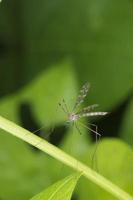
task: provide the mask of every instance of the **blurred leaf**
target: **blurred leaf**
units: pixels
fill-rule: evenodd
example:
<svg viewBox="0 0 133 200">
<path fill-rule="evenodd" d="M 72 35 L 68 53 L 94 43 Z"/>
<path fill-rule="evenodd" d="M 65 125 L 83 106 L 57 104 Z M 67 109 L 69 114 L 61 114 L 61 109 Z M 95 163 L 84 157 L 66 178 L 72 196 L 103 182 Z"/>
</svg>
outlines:
<svg viewBox="0 0 133 200">
<path fill-rule="evenodd" d="M 18 196 L 20 200 L 24 200 L 28 199 L 36 193 L 37 193 L 54 180 L 57 180 L 60 169 L 60 163 L 52 159 L 46 155 L 40 152 L 36 153 L 25 143 L 18 139 L 9 135 L 2 131 L 0 131 L 0 198 L 7 200 L 18 200 Z M 76 89 L 76 83 L 74 75 L 72 72 L 72 67 L 71 62 L 67 61 L 56 65 L 48 70 L 43 72 L 40 76 L 29 85 L 14 95 L 8 96 L 0 101 L 0 114 L 5 117 L 21 125 L 22 123 L 20 116 L 20 108 L 21 104 L 26 102 L 31 106 L 33 110 L 33 114 L 40 127 L 43 125 L 47 126 L 51 123 L 60 123 L 64 120 L 64 116 L 62 110 L 56 110 L 59 101 L 64 97 L 68 101 L 68 105 L 71 105 L 72 101 L 71 98 L 75 97 Z M 55 166 L 53 171 L 53 165 Z"/>
<path fill-rule="evenodd" d="M 13 73 L 13 77 L 8 87 L 16 80 L 14 87 L 18 85 L 23 85 L 27 81 L 32 79 L 43 69 L 60 60 L 69 56 L 74 60 L 75 66 L 75 73 L 78 75 L 80 84 L 88 80 L 92 85 L 93 89 L 90 96 L 90 103 L 98 102 L 104 109 L 110 109 L 120 102 L 123 98 L 129 94 L 133 83 L 132 76 L 133 71 L 132 67 L 133 61 L 132 57 L 133 47 L 133 37 L 132 39 L 133 31 L 132 21 L 133 15 L 133 6 L 132 1 L 119 0 L 117 2 L 113 0 L 105 1 L 90 0 L 88 1 L 58 1 L 41 1 L 29 0 L 28 2 L 15 0 L 10 3 L 5 1 L 1 5 L 1 19 L 2 41 L 7 40 L 9 44 L 8 37 L 10 35 L 10 40 L 13 44 L 11 47 L 15 55 L 16 65 L 12 60 L 11 63 Z M 3 68 L 9 69 L 9 63 L 3 63 Z M 6 60 L 12 56 L 7 55 L 4 60 Z M 17 47 L 16 43 L 19 44 L 19 50 Z M 2 80 L 6 85 L 5 78 Z M 39 13 L 37 18 L 35 13 Z M 6 75 L 2 77 L 8 77 Z"/>
<path fill-rule="evenodd" d="M 58 123 L 64 121 L 64 116 L 62 111 L 59 107 L 58 104 L 63 98 L 65 99 L 67 104 L 71 107 L 73 104 L 74 100 L 76 96 L 76 82 L 74 73 L 72 68 L 72 64 L 71 61 L 67 60 L 67 61 L 62 62 L 51 67 L 49 70 L 45 71 L 28 85 L 21 90 L 16 94 L 2 99 L 0 103 L 1 115 L 12 120 L 18 121 L 20 120 L 20 116 L 19 109 L 21 104 L 24 103 L 28 103 L 32 108 L 33 113 L 36 117 L 37 121 L 42 123 L 44 125 L 46 121 L 46 125 L 52 123 Z"/>
<path fill-rule="evenodd" d="M 69 60 L 62 62 L 53 66 L 39 76 L 39 78 L 34 81 L 23 90 L 21 94 L 22 96 L 22 100 L 31 104 L 33 108 L 33 110 L 37 118 L 40 122 L 44 124 L 45 123 L 49 125 L 49 123 L 58 123 L 63 121 L 64 116 L 62 111 L 58 105 L 59 102 L 64 98 L 69 107 L 71 107 L 73 102 L 76 95 L 76 81 L 74 73 L 72 67 L 72 62 Z"/>
<path fill-rule="evenodd" d="M 79 174 L 74 174 L 70 176 L 60 181 L 59 181 L 45 190 L 39 194 L 37 194 L 34 198 L 33 196 L 32 200 L 46 200 L 50 199 L 55 200 L 70 200 L 72 195 L 72 193 L 79 178 Z"/>
<path fill-rule="evenodd" d="M 20 16 L 21 14 L 19 4 L 20 6 L 20 2 L 13 0 L 12 2 L 8 1 L 3 1 L 0 6 L 0 58 L 0 66 L 1 64 L 0 73 L 0 96 L 9 94 L 10 93 L 14 91 L 24 84 L 25 77 L 23 75 L 24 75 L 24 60 L 23 58 L 25 53 L 23 43 L 24 45 L 23 38 L 22 34 L 23 35 L 21 18 Z"/>
<path fill-rule="evenodd" d="M 78 129 L 81 131 L 79 132 L 76 128 L 74 124 L 74 126 L 70 124 L 68 125 L 69 127 L 69 129 L 68 133 L 65 137 L 61 145 L 61 148 L 65 151 L 69 153 L 67 154 L 71 154 L 71 155 L 76 157 L 81 160 L 83 159 L 83 155 L 87 153 L 90 147 L 91 142 L 90 142 L 91 140 L 89 136 L 91 135 L 89 135 L 87 136 L 88 133 L 87 130 L 82 127 L 77 123 Z"/>
<path fill-rule="evenodd" d="M 93 89 L 90 95 L 90 103 L 98 102 L 104 109 L 113 107 L 121 101 L 130 91 L 133 83 L 132 76 L 133 71 L 132 66 L 133 62 L 132 55 L 133 49 L 132 45 L 133 41 L 132 37 L 133 33 L 132 19 L 133 17 L 133 5 L 131 1 L 120 0 L 116 2 L 115 0 L 109 1 L 85 1 L 56 1 L 56 2 L 42 1 L 37 2 L 35 1 L 29 1 L 28 4 L 24 4 L 25 15 L 23 17 L 25 24 L 26 36 L 30 46 L 32 47 L 29 53 L 31 55 L 29 59 L 29 66 L 33 66 L 39 64 L 40 67 L 43 62 L 41 58 L 45 56 L 45 61 L 48 67 L 50 62 L 60 58 L 60 56 L 65 57 L 69 55 L 75 62 L 75 68 L 81 84 L 87 80 L 92 84 Z M 38 12 L 38 18 L 36 17 L 35 12 Z M 31 3 L 32 5 L 32 11 L 31 8 Z"/>
<path fill-rule="evenodd" d="M 18 107 L 19 109 L 20 100 L 19 95 L 9 95 L 11 96 L 7 96 L 7 97 L 0 100 L 0 114 L 4 116 L 3 117 L 7 118 L 13 121 L 17 122 L 19 121 L 18 118 Z"/>
<path fill-rule="evenodd" d="M 122 142 L 122 141 L 114 139 L 105 139 L 100 142 L 97 151 L 95 155 L 95 163 L 97 167 L 96 168 L 100 174 L 101 174 L 107 178 L 127 192 L 133 195 L 132 187 L 133 181 L 133 172 L 132 174 L 133 168 L 133 152 L 131 148 L 127 144 Z M 117 199 L 115 198 L 94 184 L 82 178 L 81 182 L 79 182 L 79 188 L 77 188 L 78 195 L 80 200 L 84 199 L 85 200 L 92 199 L 99 200 L 99 196 L 101 200 L 102 199 L 115 200 Z M 85 160 L 87 160 L 88 158 L 88 163 L 92 162 L 92 160 L 89 160 L 89 158 L 87 153 Z M 93 146 L 92 149 L 92 153 L 94 153 L 95 146 Z"/>
<path fill-rule="evenodd" d="M 130 93 L 133 81 L 132 76 L 133 70 L 132 66 L 133 62 L 132 54 L 133 50 L 133 28 L 132 24 L 133 12 L 133 5 L 132 1 L 113 1 L 99 1 L 95 0 L 83 1 L 29 1 L 20 1 L 14 0 L 12 1 L 3 1 L 0 7 L 0 49 L 1 53 L 0 62 L 1 67 L 0 72 L 1 94 L 6 94 L 14 89 L 19 87 L 35 77 L 42 69 L 42 78 L 34 81 L 27 87 L 22 90 L 16 95 L 4 98 L 0 105 L 1 114 L 9 119 L 20 123 L 20 105 L 25 102 L 30 104 L 38 124 L 48 126 L 52 123 L 57 124 L 65 120 L 63 113 L 56 111 L 56 104 L 64 97 L 68 102 L 71 107 L 71 98 L 75 97 L 76 83 L 77 74 L 81 85 L 87 80 L 91 83 L 92 89 L 89 98 L 90 103 L 99 103 L 103 109 L 111 109 Z M 43 182 L 44 166 L 46 162 L 39 159 L 39 163 L 41 167 L 39 177 L 37 168 L 37 175 L 29 177 L 30 169 L 26 175 L 26 179 L 22 180 L 23 176 L 15 175 L 18 164 L 18 156 L 15 156 L 16 160 L 16 167 L 10 168 L 14 159 L 5 161 L 11 151 L 6 151 L 6 147 L 11 146 L 15 152 L 21 152 L 22 164 L 26 160 L 23 153 L 23 148 L 27 149 L 27 145 L 14 146 L 15 143 L 19 144 L 15 138 L 12 139 L 4 134 L 5 138 L 0 139 L 3 144 L 1 155 L 1 159 L 4 159 L 4 167 L 0 170 L 2 175 L 1 188 L 2 198 L 14 199 L 18 197 L 25 199 L 31 195 L 33 187 L 38 191 L 44 184 Z M 53 64 L 52 68 L 44 72 L 43 69 L 63 58 L 70 56 L 74 61 L 75 67 L 75 71 L 71 67 L 65 67 L 72 64 L 60 64 L 59 68 Z M 131 140 L 127 139 L 126 134 L 131 134 L 130 127 L 131 121 L 130 113 L 128 119 L 125 120 L 122 133 L 124 138 L 131 143 Z M 104 160 L 102 167 L 105 171 L 108 163 L 115 168 L 119 159 L 114 153 L 111 161 Z M 98 198 L 101 190 L 97 193 L 98 188 L 92 186 L 92 196 Z M 31 184 L 39 182 L 38 189 Z M 114 170 L 110 169 L 110 177 L 113 177 Z M 50 173 L 49 160 L 46 165 Z M 8 169 L 11 169 L 11 173 L 6 177 Z M 105 154 L 109 146 L 103 149 Z M 36 159 L 33 158 L 32 168 Z M 75 138 L 75 144 L 79 144 Z M 123 173 L 121 177 L 124 183 Z M 120 150 L 125 148 L 120 146 Z M 113 144 L 111 148 L 113 153 Z M 9 183 L 6 179 L 10 179 Z M 14 181 L 16 187 L 13 186 Z M 116 172 L 120 171 L 117 168 Z"/>
<path fill-rule="evenodd" d="M 74 127 L 71 123 L 69 124 L 68 125 L 68 131 L 64 138 L 63 138 L 62 142 L 59 147 L 64 151 L 71 155 L 77 159 L 84 162 L 84 154 L 85 156 L 88 152 L 88 156 L 92 156 L 91 155 L 89 151 L 91 146 L 91 139 L 88 134 L 88 137 L 87 135 L 88 131 L 81 127 L 79 127 L 82 134 L 80 134 L 78 130 L 77 130 L 75 126 Z M 62 169 L 60 173 L 60 177 L 63 177 L 73 172 L 73 170 L 64 165 L 62 165 Z"/>
<path fill-rule="evenodd" d="M 88 79 L 90 82 L 93 88 L 90 95 L 90 102 L 93 103 L 98 102 L 104 109 L 113 107 L 129 94 L 132 88 L 133 82 L 132 76 L 133 72 L 133 67 L 132 69 L 133 61 L 132 55 L 133 49 L 133 37 L 132 39 L 133 31 L 132 21 L 133 15 L 133 5 L 131 1 L 120 0 L 116 2 L 115 0 L 107 1 L 89 1 L 92 3 L 88 3 L 88 7 L 86 9 L 86 16 L 88 16 L 88 25 L 90 28 L 89 40 L 86 38 L 84 38 L 84 42 L 80 51 L 80 57 L 79 54 L 76 58 L 77 67 L 79 76 L 82 81 Z"/>
<path fill-rule="evenodd" d="M 25 200 L 31 197 L 34 193 L 34 191 L 38 192 L 38 190 L 42 185 L 42 178 L 49 180 L 47 176 L 43 173 L 41 172 L 47 171 L 47 169 L 45 165 L 45 162 L 47 162 L 47 157 L 42 154 L 37 156 L 32 152 L 31 151 L 25 143 L 18 139 L 8 134 L 3 131 L 0 131 L 0 196 L 2 199 L 9 200 L 17 200 L 19 196 L 19 200 Z M 36 186 L 36 182 L 38 182 L 38 187 Z M 44 184 L 43 182 L 43 186 L 44 188 Z M 41 161 L 41 166 L 40 164 Z"/>
<path fill-rule="evenodd" d="M 133 146 L 133 125 L 132 127 L 133 119 L 133 99 L 131 99 L 131 100 L 128 107 L 126 114 L 125 114 L 121 129 L 120 134 L 121 132 L 121 137 L 129 144 L 132 146 Z"/>
</svg>

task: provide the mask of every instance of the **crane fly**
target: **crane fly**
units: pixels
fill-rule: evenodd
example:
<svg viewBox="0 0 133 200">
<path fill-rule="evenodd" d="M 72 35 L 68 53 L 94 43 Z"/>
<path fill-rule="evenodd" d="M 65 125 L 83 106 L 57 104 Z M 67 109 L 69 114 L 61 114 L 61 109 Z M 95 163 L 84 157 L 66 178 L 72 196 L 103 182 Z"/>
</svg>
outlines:
<svg viewBox="0 0 133 200">
<path fill-rule="evenodd" d="M 89 83 L 87 83 L 83 85 L 80 91 L 73 108 L 71 112 L 70 112 L 64 99 L 62 101 L 59 105 L 65 113 L 67 116 L 67 122 L 69 123 L 73 123 L 71 124 L 76 126 L 75 127 L 80 134 L 81 134 L 80 128 L 78 127 L 77 122 L 79 122 L 82 127 L 86 128 L 90 131 L 94 133 L 95 133 L 96 137 L 96 147 L 93 154 L 92 159 L 92 166 L 93 168 L 94 157 L 96 153 L 98 146 L 97 141 L 99 135 L 99 140 L 101 135 L 98 131 L 97 125 L 89 123 L 94 127 L 95 127 L 95 130 L 91 128 L 80 122 L 80 118 L 81 119 L 85 117 L 103 116 L 107 114 L 107 112 L 97 112 L 93 111 L 97 106 L 98 108 L 98 104 L 88 105 L 90 106 L 85 107 L 80 110 L 79 109 L 80 105 L 84 102 L 84 100 L 88 93 L 90 87 Z"/>
<path fill-rule="evenodd" d="M 83 108 L 79 111 L 78 112 L 79 107 L 84 101 L 84 100 L 88 93 L 90 87 L 89 83 L 87 83 L 83 85 L 80 91 L 73 108 L 71 112 L 69 110 L 64 99 L 63 99 L 61 103 L 59 103 L 59 105 L 66 114 L 67 116 L 67 122 L 69 123 L 73 123 L 78 131 L 78 132 L 82 133 L 81 132 L 77 125 L 77 121 L 79 122 L 80 119 L 86 117 L 103 116 L 107 114 L 107 112 L 96 112 L 92 111 L 97 107 L 98 107 L 98 104 L 89 105 L 89 106 Z M 90 124 L 96 127 L 96 130 L 94 130 L 85 125 L 80 122 L 80 124 L 84 127 L 88 129 L 96 134 L 96 136 L 100 136 L 102 135 L 97 132 L 97 126 L 93 124 Z"/>
</svg>

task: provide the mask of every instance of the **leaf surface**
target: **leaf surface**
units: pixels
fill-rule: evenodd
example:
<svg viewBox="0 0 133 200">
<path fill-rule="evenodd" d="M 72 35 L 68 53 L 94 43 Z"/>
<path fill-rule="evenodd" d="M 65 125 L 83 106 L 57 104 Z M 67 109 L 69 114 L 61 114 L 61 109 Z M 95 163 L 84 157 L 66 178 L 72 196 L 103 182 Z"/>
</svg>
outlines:
<svg viewBox="0 0 133 200">
<path fill-rule="evenodd" d="M 74 189 L 76 185 L 79 178 L 79 174 L 74 174 L 70 176 L 60 181 L 59 181 L 48 188 L 39 194 L 38 194 L 34 197 L 30 200 L 63 200 L 61 199 L 66 200 L 70 200 Z"/>
</svg>

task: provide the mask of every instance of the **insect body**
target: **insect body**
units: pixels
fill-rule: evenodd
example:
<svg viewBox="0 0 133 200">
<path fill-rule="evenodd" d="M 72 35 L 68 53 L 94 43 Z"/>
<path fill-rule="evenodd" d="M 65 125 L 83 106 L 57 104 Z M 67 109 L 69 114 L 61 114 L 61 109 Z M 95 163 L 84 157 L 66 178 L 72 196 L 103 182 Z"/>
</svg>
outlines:
<svg viewBox="0 0 133 200">
<path fill-rule="evenodd" d="M 77 119 L 79 118 L 77 114 L 73 113 L 69 113 L 68 116 L 68 122 L 79 120 Z"/>
<path fill-rule="evenodd" d="M 91 111 L 99 105 L 95 104 L 88 106 L 84 108 L 79 111 L 77 111 L 77 110 L 82 102 L 84 101 L 85 97 L 86 97 L 90 87 L 88 83 L 87 83 L 85 84 L 84 84 L 80 91 L 74 106 L 72 112 L 69 111 L 64 99 L 63 99 L 62 103 L 59 103 L 59 105 L 67 115 L 68 119 L 67 122 L 73 122 L 78 130 L 79 132 L 79 128 L 77 126 L 76 122 L 80 119 L 84 117 L 101 116 L 103 116 L 107 114 L 107 112 L 93 112 Z M 93 132 L 100 136 L 100 135 L 97 131 L 97 130 L 95 131 L 82 124 L 82 126 L 86 127 Z"/>
</svg>

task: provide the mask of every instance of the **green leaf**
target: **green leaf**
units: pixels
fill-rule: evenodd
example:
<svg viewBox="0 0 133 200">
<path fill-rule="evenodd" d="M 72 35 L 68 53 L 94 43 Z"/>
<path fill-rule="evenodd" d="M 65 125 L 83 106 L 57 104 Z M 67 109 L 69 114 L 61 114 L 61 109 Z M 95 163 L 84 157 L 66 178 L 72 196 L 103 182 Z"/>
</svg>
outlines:
<svg viewBox="0 0 133 200">
<path fill-rule="evenodd" d="M 125 115 L 123 121 L 120 133 L 121 133 L 121 135 L 122 139 L 123 139 L 129 144 L 132 146 L 133 146 L 133 124 L 132 126 L 133 120 L 133 99 L 131 99 L 131 100 L 128 107 Z"/>
<path fill-rule="evenodd" d="M 24 4 L 25 15 L 23 17 L 28 43 L 32 48 L 30 56 L 28 68 L 30 65 L 33 73 L 34 66 L 39 64 L 39 67 L 44 65 L 44 61 L 49 64 L 52 59 L 52 63 L 56 59 L 60 59 L 61 55 L 65 57 L 69 55 L 74 59 L 76 72 L 79 78 L 80 85 L 87 80 L 91 83 L 93 89 L 90 94 L 90 103 L 99 103 L 102 108 L 110 109 L 120 102 L 124 97 L 128 95 L 132 88 L 132 69 L 133 61 L 132 57 L 133 45 L 133 37 L 132 39 L 133 31 L 132 21 L 133 15 L 133 5 L 131 1 L 119 0 L 117 2 L 113 0 L 109 1 L 105 1 L 91 0 L 87 1 L 85 0 L 81 2 L 80 0 L 74 1 L 69 0 L 60 2 L 56 0 L 56 4 L 52 4 L 49 1 L 43 2 L 30 1 L 26 4 Z M 40 12 L 38 18 L 36 18 L 35 12 Z M 30 74 L 30 71 L 26 72 Z M 31 3 L 32 5 L 32 11 L 31 8 Z M 32 26 L 30 25 L 32 21 Z"/>
<path fill-rule="evenodd" d="M 76 82 L 72 67 L 72 62 L 68 60 L 52 66 L 46 71 L 44 71 L 34 80 L 28 85 L 13 95 L 7 96 L 0 101 L 0 112 L 2 116 L 7 118 L 19 124 L 23 124 L 21 117 L 21 113 L 20 108 L 23 103 L 26 103 L 31 109 L 31 114 L 34 118 L 39 127 L 43 126 L 47 126 L 52 123 L 55 124 L 60 123 L 65 120 L 64 114 L 61 109 L 57 109 L 59 101 L 64 97 L 70 107 L 76 94 Z M 57 174 L 60 174 L 61 168 L 61 164 L 45 155 L 40 152 L 36 153 L 25 143 L 21 141 L 14 137 L 12 137 L 1 130 L 0 131 L 0 186 L 0 198 L 7 200 L 17 200 L 19 195 L 19 200 L 24 200 L 28 199 L 53 181 L 57 180 Z M 44 184 L 43 180 L 47 180 Z M 53 164 L 55 167 L 53 171 Z"/>
<path fill-rule="evenodd" d="M 40 71 L 61 59 L 70 56 L 74 60 L 75 66 L 75 73 L 78 75 L 80 84 L 87 80 L 91 82 L 93 89 L 90 96 L 90 102 L 93 103 L 97 101 L 104 109 L 111 108 L 121 101 L 131 90 L 133 81 L 132 78 L 132 69 L 133 61 L 132 57 L 133 45 L 131 45 L 133 42 L 132 34 L 133 35 L 132 21 L 133 15 L 132 9 L 133 9 L 132 1 L 118 0 L 117 2 L 113 0 L 109 1 L 100 1 L 95 0 L 83 1 L 56 1 L 56 3 L 52 3 L 48 1 L 40 1 L 30 0 L 26 2 L 22 1 L 6 2 L 1 3 L 0 21 L 1 20 L 0 28 L 2 32 L 1 34 L 2 41 L 6 41 L 8 47 L 16 47 L 15 43 L 19 43 L 21 51 L 18 52 L 18 49 L 13 48 L 3 60 L 5 60 L 0 64 L 3 66 L 4 74 L 1 84 L 5 89 L 11 89 L 25 83 L 25 81 L 33 79 Z M 15 17 L 13 16 L 17 8 L 18 11 Z M 11 79 L 10 84 L 7 84 L 7 80 Z M 36 17 L 35 13 L 39 13 L 38 17 Z M 22 64 L 18 71 L 18 65 Z M 14 52 L 12 56 L 12 51 Z"/>
<path fill-rule="evenodd" d="M 48 188 L 46 189 L 42 192 L 33 197 L 31 200 L 63 200 L 61 199 L 66 200 L 70 200 L 74 189 L 80 176 L 76 173 L 77 174 L 72 174 L 74 175 L 69 176 L 62 180 L 57 182 Z"/>
<path fill-rule="evenodd" d="M 133 32 L 132 19 L 133 15 L 132 8 L 133 10 L 133 5 L 131 1 L 119 0 L 117 2 L 113 0 L 109 1 L 84 1 L 84 4 L 86 4 L 88 11 L 87 13 L 88 19 L 89 32 L 88 37 L 84 38 L 84 42 L 80 50 L 80 54 L 76 58 L 78 73 L 81 82 L 88 79 L 92 85 L 92 89 L 89 98 L 91 103 L 97 103 L 105 109 L 114 107 L 117 104 L 131 92 L 133 83 L 132 75 L 133 73 L 133 67 L 132 69 L 133 61 L 132 56 L 133 46 L 130 44 L 133 43 L 133 37 L 132 39 Z"/>
<path fill-rule="evenodd" d="M 110 180 L 124 190 L 130 194 L 133 195 L 132 187 L 133 179 L 133 172 L 132 174 L 133 168 L 133 150 L 125 143 L 120 140 L 116 139 L 105 139 L 100 142 L 94 158 L 94 165 L 93 167 L 101 174 Z M 79 188 L 77 188 L 79 199 L 80 200 L 84 199 L 85 200 L 92 199 L 99 200 L 99 197 L 104 200 L 108 199 L 109 200 L 116 200 L 118 199 L 114 197 L 108 193 L 104 191 L 92 183 L 82 178 L 82 179 L 79 183 Z M 88 164 L 92 166 L 92 160 L 89 159 L 88 154 L 87 154 L 85 158 L 86 161 L 88 158 Z M 92 146 L 91 152 L 87 152 L 92 154 L 92 157 L 95 150 L 95 146 Z"/>
<path fill-rule="evenodd" d="M 12 137 L 4 132 L 0 130 L 0 147 L 1 145 L 0 152 L 0 196 L 2 199 L 9 200 L 13 199 L 16 200 L 19 198 L 20 200 L 24 200 L 28 199 L 34 194 L 33 190 L 37 192 L 42 185 L 42 178 L 45 179 L 47 178 L 43 172 L 48 170 L 45 164 L 46 163 L 48 159 L 44 156 L 40 155 L 36 156 L 25 143 L 21 141 L 14 137 Z M 36 187 L 36 182 L 37 182 L 40 187 Z M 41 161 L 41 166 L 40 164 Z M 44 182 L 43 185 L 44 187 Z"/>
<path fill-rule="evenodd" d="M 84 155 L 85 154 L 87 153 L 90 147 L 91 141 L 90 137 L 88 136 L 91 136 L 86 134 L 88 134 L 88 130 L 82 127 L 77 123 L 77 124 L 79 130 L 76 129 L 75 124 L 74 126 L 70 124 L 69 125 L 69 129 L 67 134 L 64 138 L 61 144 L 61 148 L 66 152 L 67 152 L 67 153 L 72 155 L 80 160 L 82 160 Z M 79 131 L 80 129 L 80 133 Z"/>
<path fill-rule="evenodd" d="M 21 104 L 25 103 L 31 108 L 32 114 L 36 116 L 35 117 L 39 123 L 45 124 L 46 126 L 50 124 L 51 123 L 58 123 L 64 121 L 64 115 L 62 111 L 58 106 L 58 103 L 64 98 L 69 106 L 71 107 L 73 102 L 76 95 L 76 81 L 74 73 L 73 68 L 72 62 L 70 60 L 66 60 L 54 65 L 48 70 L 41 73 L 38 77 L 25 87 L 21 90 L 15 94 L 11 96 L 8 96 L 0 101 L 0 105 L 1 115 L 11 120 L 18 121 L 20 121 L 20 112 L 19 114 Z"/>
<path fill-rule="evenodd" d="M 81 173 L 81 171 L 83 175 L 94 183 L 96 183 L 96 184 L 110 193 L 114 196 L 121 200 L 123 200 L 132 199 L 131 195 L 126 192 L 113 183 L 103 176 L 97 173 L 89 167 L 88 167 L 74 158 L 70 156 L 58 148 L 51 144 L 45 140 L 35 135 L 29 131 L 10 121 L 0 116 L 0 125 L 1 129 L 2 129 L 19 138 L 25 141 L 41 150 L 50 155 L 58 160 L 59 160 L 77 171 Z"/>
<path fill-rule="evenodd" d="M 66 60 L 52 66 L 46 71 L 40 74 L 40 76 L 33 81 L 27 87 L 22 90 L 21 95 L 22 98 L 21 101 L 30 103 L 33 109 L 33 112 L 39 121 L 44 124 L 48 125 L 51 123 L 57 123 L 62 122 L 64 118 L 64 114 L 60 108 L 59 109 L 58 103 L 64 98 L 69 107 L 71 107 L 74 99 L 76 95 L 76 80 L 73 69 L 73 65 L 71 61 L 72 60 Z"/>
</svg>

